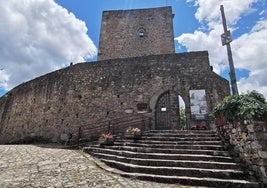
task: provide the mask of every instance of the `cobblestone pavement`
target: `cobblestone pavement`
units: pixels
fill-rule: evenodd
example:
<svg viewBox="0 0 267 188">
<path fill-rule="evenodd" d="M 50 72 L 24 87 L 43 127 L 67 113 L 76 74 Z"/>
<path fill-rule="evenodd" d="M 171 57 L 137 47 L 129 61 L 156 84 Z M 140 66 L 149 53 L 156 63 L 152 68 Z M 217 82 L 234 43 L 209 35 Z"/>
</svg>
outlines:
<svg viewBox="0 0 267 188">
<path fill-rule="evenodd" d="M 94 160 L 90 155 L 86 154 L 79 150 L 61 149 L 55 146 L 51 145 L 0 145 L 0 188 L 9 188 L 50 187 L 62 188 L 79 187 L 85 187 L 103 188 L 107 187 L 112 188 L 158 188 L 162 187 L 167 188 L 172 188 L 177 187 L 181 188 L 186 186 L 167 184 L 162 184 L 153 182 L 124 178 L 120 176 L 106 172 L 95 165 Z"/>
</svg>

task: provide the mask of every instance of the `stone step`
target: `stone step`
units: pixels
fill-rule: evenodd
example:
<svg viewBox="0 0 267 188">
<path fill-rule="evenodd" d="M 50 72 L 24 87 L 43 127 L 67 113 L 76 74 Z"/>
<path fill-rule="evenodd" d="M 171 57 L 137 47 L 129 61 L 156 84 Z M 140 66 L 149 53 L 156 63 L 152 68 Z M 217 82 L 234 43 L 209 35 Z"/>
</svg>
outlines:
<svg viewBox="0 0 267 188">
<path fill-rule="evenodd" d="M 183 176 L 171 175 L 172 176 L 164 175 L 147 174 L 143 173 L 133 173 L 125 172 L 115 168 L 108 166 L 104 163 L 96 159 L 95 161 L 99 167 L 111 173 L 120 175 L 120 176 L 129 178 L 142 180 L 149 181 L 155 181 L 161 183 L 168 183 L 186 185 L 195 187 L 196 186 L 212 187 L 221 188 L 258 188 L 263 187 L 257 182 L 250 181 L 246 180 L 228 179 L 224 179 L 205 177 L 200 178 L 198 177 L 193 177 L 182 175 Z"/>
<path fill-rule="evenodd" d="M 171 175 L 180 176 L 200 177 L 204 178 L 207 177 L 211 178 L 230 179 L 246 179 L 246 176 L 244 172 L 239 170 L 227 169 L 212 169 L 194 168 L 182 167 L 150 166 L 138 165 L 121 162 L 113 160 L 105 159 L 101 159 L 104 163 L 111 167 L 127 172 L 141 173 L 159 175 L 164 175 L 173 176 Z"/>
<path fill-rule="evenodd" d="M 160 153 L 177 154 L 195 154 L 210 155 L 225 156 L 229 156 L 229 152 L 228 151 L 210 150 L 201 150 L 183 149 L 170 149 L 158 148 L 144 147 L 146 148 L 141 147 L 123 146 L 124 145 L 118 146 L 120 145 L 115 145 L 113 146 L 107 146 L 110 148 L 117 150 L 125 150 L 135 152 L 152 153 Z"/>
<path fill-rule="evenodd" d="M 144 147 L 157 148 L 180 149 L 186 149 L 203 150 L 218 150 L 222 151 L 225 150 L 224 146 L 220 145 L 207 145 L 189 144 L 178 144 L 180 145 L 168 144 L 161 143 L 155 144 L 148 144 L 135 142 L 134 141 L 132 142 L 129 141 L 124 143 L 118 142 L 114 143 L 117 145 L 131 146 L 138 147 Z"/>
<path fill-rule="evenodd" d="M 202 161 L 181 160 L 177 160 L 159 159 L 148 159 L 136 158 L 132 158 L 121 156 L 108 154 L 102 153 L 93 153 L 94 156 L 101 159 L 105 159 L 123 162 L 137 165 L 146 166 L 155 166 L 176 167 L 184 167 L 184 168 L 188 167 L 192 168 L 213 169 L 233 169 L 237 170 L 239 169 L 239 165 L 235 163 L 226 162 Z"/>
<path fill-rule="evenodd" d="M 189 134 L 197 134 L 195 135 L 202 134 L 216 134 L 216 132 L 215 131 L 207 130 L 152 130 L 144 132 L 147 133 L 153 133 L 162 134 L 166 134 L 170 133 L 171 134 L 175 134 L 179 135 L 180 134 L 184 135 Z"/>
<path fill-rule="evenodd" d="M 192 134 L 188 133 L 184 134 L 170 133 L 156 133 L 147 132 L 143 133 L 143 136 L 153 136 L 168 137 L 216 137 L 219 135 L 215 134 L 205 134 L 201 133 L 197 134 Z"/>
<path fill-rule="evenodd" d="M 151 140 L 168 141 L 220 141 L 220 138 L 218 137 L 179 137 L 175 136 L 171 137 L 157 136 L 142 136 L 142 140 Z"/>
<path fill-rule="evenodd" d="M 87 147 L 83 149 L 84 151 L 90 154 L 97 153 L 102 153 L 114 155 L 127 157 L 129 158 L 133 158 L 152 159 L 157 159 L 176 160 L 183 160 L 202 161 L 209 161 L 226 162 L 230 162 L 230 163 L 234 160 L 230 157 L 224 156 L 202 155 L 198 154 L 176 154 L 156 153 L 151 153 L 135 152 L 123 150 L 116 150 L 116 148 L 112 149 L 113 148 L 107 148 L 91 147 Z"/>
<path fill-rule="evenodd" d="M 138 140 L 138 143 L 153 144 L 164 144 L 181 145 L 187 145 L 191 144 L 196 145 L 194 144 L 201 145 L 214 145 L 212 144 L 218 145 L 222 145 L 222 142 L 220 141 L 167 141 L 151 140 L 144 140 L 140 139 L 142 140 Z M 126 139 L 121 139 L 116 141 L 117 142 L 122 142 L 124 143 L 130 141 Z"/>
<path fill-rule="evenodd" d="M 240 165 L 234 162 L 218 136 L 212 131 L 176 131 L 165 130 L 161 131 L 155 131 L 145 132 L 140 139 L 126 139 L 118 137 L 113 146 L 92 146 L 84 148 L 85 152 L 89 153 L 98 158 L 107 165 L 109 170 L 118 172 L 121 176 L 161 182 L 166 183 L 177 183 L 185 185 L 216 187 L 249 187 L 255 188 L 261 186 L 255 182 L 254 178 L 250 176 L 248 171 L 242 171 Z"/>
<path fill-rule="evenodd" d="M 211 178 L 207 177 L 203 178 L 194 177 L 186 176 L 174 176 L 160 175 L 156 175 L 140 173 L 130 173 L 124 172 L 120 174 L 123 177 L 139 179 L 140 180 L 153 181 L 161 183 L 168 183 L 186 185 L 194 187 L 196 186 L 200 186 L 222 188 L 261 188 L 261 185 L 258 183 L 245 180 L 227 179 Z"/>
</svg>

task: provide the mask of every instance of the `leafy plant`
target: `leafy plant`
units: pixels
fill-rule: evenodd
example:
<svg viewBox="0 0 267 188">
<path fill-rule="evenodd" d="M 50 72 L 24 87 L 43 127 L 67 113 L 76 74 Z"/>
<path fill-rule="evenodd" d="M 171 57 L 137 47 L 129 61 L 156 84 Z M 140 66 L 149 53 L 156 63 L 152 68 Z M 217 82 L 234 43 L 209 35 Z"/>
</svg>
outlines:
<svg viewBox="0 0 267 188">
<path fill-rule="evenodd" d="M 135 128 L 129 127 L 126 131 L 125 133 L 128 134 L 134 134 L 132 135 L 136 134 L 140 134 L 141 132 L 142 131 L 138 128 Z"/>
<path fill-rule="evenodd" d="M 105 133 L 101 134 L 101 135 L 99 139 L 113 139 L 114 138 L 112 134 L 110 133 Z"/>
<path fill-rule="evenodd" d="M 110 133 L 105 133 L 101 134 L 101 135 L 98 140 L 100 144 L 100 146 L 107 145 L 113 145 L 115 140 L 114 136 Z"/>
<path fill-rule="evenodd" d="M 232 95 L 225 98 L 214 108 L 214 113 L 215 117 L 217 117 L 221 115 L 225 117 L 228 122 L 235 122 L 246 119 L 260 120 L 264 119 L 267 113 L 267 104 L 265 100 L 264 96 L 256 91 L 252 91 L 252 92 L 246 94 L 238 95 Z"/>
<path fill-rule="evenodd" d="M 185 108 L 180 108 L 180 120 L 181 130 L 186 130 L 186 121 Z"/>
</svg>

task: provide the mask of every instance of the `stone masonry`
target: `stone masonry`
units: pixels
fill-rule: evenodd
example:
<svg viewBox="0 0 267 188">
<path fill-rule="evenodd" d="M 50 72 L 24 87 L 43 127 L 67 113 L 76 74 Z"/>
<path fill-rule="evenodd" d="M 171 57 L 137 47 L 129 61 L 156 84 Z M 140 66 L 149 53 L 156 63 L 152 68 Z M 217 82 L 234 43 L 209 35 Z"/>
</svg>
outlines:
<svg viewBox="0 0 267 188">
<path fill-rule="evenodd" d="M 118 175 L 106 172 L 106 171 L 98 167 L 95 163 L 95 159 L 89 155 L 79 150 L 62 149 L 56 145 L 0 145 L 0 187 L 3 188 L 53 188 L 121 188 L 159 188 L 163 187 L 170 188 L 193 188 L 176 184 L 166 184 L 146 181 L 142 181 L 135 179 L 123 178 Z"/>
<path fill-rule="evenodd" d="M 153 55 L 174 53 L 174 46 L 173 27 L 172 23 L 173 17 L 171 7 L 162 7 L 158 8 L 143 9 L 133 10 L 107 11 L 103 12 L 101 28 L 99 47 L 98 54 L 98 60 L 133 57 L 140 56 Z"/>
<path fill-rule="evenodd" d="M 87 63 L 80 63 L 48 74 L 22 84 L 13 89 L 0 99 L 0 143 L 18 142 L 27 139 L 39 139 L 57 142 L 56 141 L 60 140 L 60 135 L 72 133 L 74 140 L 77 136 L 79 127 L 89 125 L 100 120 L 108 120 L 109 118 L 122 117 L 127 110 L 131 109 L 134 113 L 138 113 L 137 106 L 140 103 L 147 103 L 153 120 L 155 118 L 153 113 L 157 99 L 163 92 L 170 90 L 173 100 L 178 100 L 178 95 L 182 96 L 184 100 L 188 118 L 190 119 L 190 112 L 189 89 L 206 89 L 208 107 L 209 113 L 217 103 L 229 94 L 229 85 L 227 81 L 216 74 L 210 69 L 208 52 L 194 52 L 178 54 L 158 55 L 151 55 L 151 56 L 109 60 Z M 177 125 L 173 122 L 173 129 Z M 174 105 L 179 103 L 174 101 Z"/>
<path fill-rule="evenodd" d="M 227 124 L 219 126 L 217 128 L 224 142 L 229 148 L 236 160 L 240 160 L 249 167 L 248 170 L 254 171 L 258 177 L 260 177 L 263 182 L 267 183 L 267 121 L 258 121 L 246 120 L 243 122 L 232 124 Z"/>
<path fill-rule="evenodd" d="M 37 141 L 56 142 L 65 142 L 71 139 L 76 141 L 79 137 L 81 128 L 88 127 L 94 128 L 99 125 L 100 121 L 109 121 L 114 118 L 121 118 L 130 113 L 135 114 L 145 114 L 150 118 L 153 129 L 160 124 L 155 117 L 164 104 L 158 102 L 166 92 L 168 96 L 166 112 L 168 118 L 164 126 L 170 129 L 181 129 L 179 115 L 179 103 L 178 96 L 182 97 L 185 103 L 185 108 L 187 127 L 193 126 L 199 123 L 191 118 L 190 97 L 190 90 L 204 90 L 207 103 L 205 107 L 206 112 L 210 113 L 216 104 L 229 94 L 229 82 L 212 71 L 207 51 L 191 52 L 178 54 L 174 54 L 174 41 L 172 20 L 173 16 L 171 7 L 161 7 L 161 8 L 115 11 L 107 11 L 103 12 L 98 58 L 98 62 L 81 63 L 61 69 L 17 86 L 0 99 L 0 143 L 16 143 Z M 106 126 L 99 130 L 94 129 L 88 134 L 98 136 L 104 131 L 108 131 Z M 160 104 L 158 109 L 156 104 Z"/>
</svg>

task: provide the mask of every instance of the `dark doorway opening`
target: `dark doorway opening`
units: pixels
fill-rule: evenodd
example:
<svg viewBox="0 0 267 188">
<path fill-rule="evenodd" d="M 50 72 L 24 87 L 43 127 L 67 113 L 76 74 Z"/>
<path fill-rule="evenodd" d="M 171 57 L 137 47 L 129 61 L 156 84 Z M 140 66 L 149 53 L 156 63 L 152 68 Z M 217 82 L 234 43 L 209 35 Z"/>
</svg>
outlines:
<svg viewBox="0 0 267 188">
<path fill-rule="evenodd" d="M 170 91 L 167 91 L 160 95 L 158 99 L 156 104 L 155 117 L 155 129 L 160 130 L 166 130 L 171 129 L 171 108 L 170 95 Z"/>
</svg>

